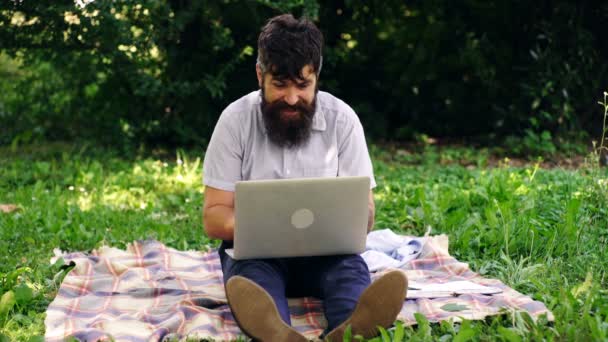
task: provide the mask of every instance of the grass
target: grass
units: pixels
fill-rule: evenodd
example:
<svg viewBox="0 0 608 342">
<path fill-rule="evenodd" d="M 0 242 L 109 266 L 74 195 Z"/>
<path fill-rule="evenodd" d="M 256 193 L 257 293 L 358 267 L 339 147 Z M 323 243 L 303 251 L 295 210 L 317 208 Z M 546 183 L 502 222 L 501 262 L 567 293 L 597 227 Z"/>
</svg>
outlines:
<svg viewBox="0 0 608 342">
<path fill-rule="evenodd" d="M 608 170 L 584 165 L 576 169 L 544 168 L 537 163 L 513 168 L 505 160 L 490 168 L 488 153 L 464 148 L 444 149 L 427 148 L 415 154 L 372 148 L 378 185 L 375 193 L 377 207 L 376 228 L 388 227 L 398 232 L 420 235 L 431 229 L 433 234 L 446 233 L 450 238 L 450 253 L 485 276 L 498 278 L 517 290 L 545 303 L 555 313 L 555 322 L 533 321 L 525 314 L 509 314 L 480 321 L 433 324 L 418 316 L 419 325 L 413 328 L 400 326 L 385 332 L 377 340 L 461 341 L 466 340 L 608 340 L 607 242 L 608 238 Z M 201 220 L 202 188 L 198 151 L 162 157 L 153 155 L 125 158 L 111 152 L 66 145 L 0 150 L 0 204 L 17 204 L 21 210 L 0 217 L 0 338 L 20 341 L 39 340 L 44 334 L 44 313 L 65 274 L 65 270 L 48 264 L 54 248 L 70 251 L 89 250 L 105 244 L 121 247 L 134 239 L 153 238 L 179 249 L 204 249 L 217 243 L 204 236 Z"/>
</svg>

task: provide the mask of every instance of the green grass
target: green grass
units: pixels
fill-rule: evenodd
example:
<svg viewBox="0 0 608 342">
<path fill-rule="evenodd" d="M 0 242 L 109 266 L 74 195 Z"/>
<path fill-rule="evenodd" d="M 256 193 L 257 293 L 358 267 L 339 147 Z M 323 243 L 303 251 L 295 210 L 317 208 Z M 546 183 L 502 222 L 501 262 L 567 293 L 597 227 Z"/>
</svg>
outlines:
<svg viewBox="0 0 608 342">
<path fill-rule="evenodd" d="M 510 314 L 472 322 L 430 324 L 420 315 L 418 327 L 406 328 L 399 325 L 376 340 L 421 340 L 462 341 L 471 339 L 484 340 L 608 340 L 607 242 L 608 236 L 608 171 L 584 166 L 576 170 L 544 169 L 533 165 L 511 169 L 505 162 L 488 168 L 490 156 L 487 152 L 462 148 L 441 150 L 427 149 L 415 154 L 394 153 L 372 147 L 378 185 L 375 193 L 377 208 L 376 227 L 414 235 L 424 234 L 430 228 L 433 234 L 445 233 L 450 236 L 450 253 L 484 276 L 498 278 L 517 290 L 545 303 L 555 313 L 555 322 L 533 321 L 526 315 Z M 104 244 L 120 247 L 136 239 L 153 238 L 179 249 L 204 249 L 216 243 L 204 235 L 201 220 L 202 188 L 198 151 L 160 156 L 124 158 L 113 153 L 72 146 L 53 145 L 45 147 L 0 150 L 0 203 L 19 204 L 20 211 L 0 215 L 0 310 L 0 341 L 4 338 L 26 341 L 44 335 L 44 313 L 66 272 L 49 264 L 54 248 L 68 251 L 89 250 Z"/>
</svg>

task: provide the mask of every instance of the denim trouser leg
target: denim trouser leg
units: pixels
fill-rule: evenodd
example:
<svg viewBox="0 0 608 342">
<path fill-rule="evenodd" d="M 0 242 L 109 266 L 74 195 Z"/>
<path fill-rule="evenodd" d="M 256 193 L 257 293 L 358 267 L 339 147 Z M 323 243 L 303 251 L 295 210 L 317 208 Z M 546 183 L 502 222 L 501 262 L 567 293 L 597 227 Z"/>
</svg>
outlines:
<svg viewBox="0 0 608 342">
<path fill-rule="evenodd" d="M 360 255 L 345 255 L 337 256 L 325 257 L 323 261 L 324 269 L 319 280 L 319 287 L 321 288 L 324 310 L 328 323 L 327 332 L 332 330 L 348 319 L 354 309 L 361 294 L 371 283 L 369 271 L 367 265 Z"/>
<path fill-rule="evenodd" d="M 281 317 L 287 324 L 291 324 L 286 292 L 286 269 L 284 264 L 281 259 L 262 259 L 240 260 L 235 260 L 225 253 L 225 248 L 233 248 L 224 242 L 219 251 L 225 284 L 230 277 L 238 275 L 249 279 L 256 283 L 266 290 L 274 300 Z"/>
<path fill-rule="evenodd" d="M 368 268 L 360 255 L 346 255 L 288 258 L 237 260 L 233 259 L 225 253 L 224 249 L 233 247 L 225 241 L 219 251 L 225 283 L 231 277 L 237 275 L 245 277 L 257 283 L 269 293 L 274 300 L 282 319 L 290 325 L 289 309 L 287 302 L 287 296 L 292 297 L 313 296 L 322 299 L 325 313 L 328 323 L 327 331 L 331 331 L 348 318 L 354 309 L 361 294 L 371 282 Z"/>
</svg>

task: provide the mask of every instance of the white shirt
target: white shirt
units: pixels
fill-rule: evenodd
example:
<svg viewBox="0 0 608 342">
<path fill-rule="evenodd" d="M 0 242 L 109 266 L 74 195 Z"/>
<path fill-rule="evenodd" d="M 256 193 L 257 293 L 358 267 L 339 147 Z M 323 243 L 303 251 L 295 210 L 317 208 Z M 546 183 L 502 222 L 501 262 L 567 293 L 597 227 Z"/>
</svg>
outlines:
<svg viewBox="0 0 608 342">
<path fill-rule="evenodd" d="M 267 135 L 260 106 L 261 102 L 261 91 L 255 91 L 230 104 L 222 113 L 217 123 L 206 151 L 203 166 L 203 185 L 227 191 L 234 191 L 236 182 L 244 180 L 277 179 L 310 177 L 369 176 L 372 189 L 376 186 L 372 165 L 360 120 L 350 106 L 327 92 L 318 91 L 316 110 L 312 124 L 312 131 L 308 142 L 293 148 L 281 147 L 272 142 Z"/>
</svg>

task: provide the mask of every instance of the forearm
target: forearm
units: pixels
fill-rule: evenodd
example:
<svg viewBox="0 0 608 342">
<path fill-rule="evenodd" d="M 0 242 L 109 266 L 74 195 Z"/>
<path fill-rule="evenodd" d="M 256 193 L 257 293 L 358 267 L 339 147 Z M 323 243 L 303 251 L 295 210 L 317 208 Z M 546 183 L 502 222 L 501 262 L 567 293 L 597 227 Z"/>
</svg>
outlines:
<svg viewBox="0 0 608 342">
<path fill-rule="evenodd" d="M 203 217 L 203 221 L 206 233 L 210 238 L 230 241 L 234 239 L 234 224 L 235 226 L 234 208 L 222 205 L 216 205 L 204 209 Z"/>
<path fill-rule="evenodd" d="M 373 192 L 370 189 L 368 200 L 368 221 L 367 230 L 368 234 L 373 228 L 375 219 L 375 204 Z"/>
<path fill-rule="evenodd" d="M 373 206 L 369 206 L 368 223 L 367 230 L 368 234 L 373 228 L 375 219 L 375 207 Z"/>
</svg>

